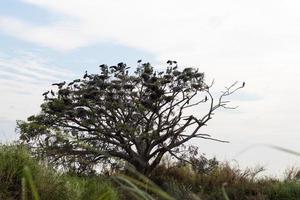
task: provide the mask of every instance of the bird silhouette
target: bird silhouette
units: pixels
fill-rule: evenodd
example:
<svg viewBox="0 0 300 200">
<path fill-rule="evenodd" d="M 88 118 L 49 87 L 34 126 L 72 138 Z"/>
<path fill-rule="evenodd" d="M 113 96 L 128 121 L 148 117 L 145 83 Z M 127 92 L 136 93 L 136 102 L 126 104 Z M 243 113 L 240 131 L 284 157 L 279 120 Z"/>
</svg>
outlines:
<svg viewBox="0 0 300 200">
<path fill-rule="evenodd" d="M 141 63 L 143 61 L 141 59 L 137 61 L 137 63 Z"/>
<path fill-rule="evenodd" d="M 69 83 L 68 86 L 75 84 L 74 83 L 74 81 L 73 81 Z"/>
<path fill-rule="evenodd" d="M 204 101 L 206 102 L 208 99 L 208 97 L 206 95 Z"/>
<path fill-rule="evenodd" d="M 243 82 L 242 87 L 246 86 L 245 85 L 245 82 Z"/>
<path fill-rule="evenodd" d="M 83 77 L 84 79 L 88 77 L 87 71 L 85 71 L 85 73 Z"/>
<path fill-rule="evenodd" d="M 80 79 L 76 79 L 72 81 L 75 83 L 76 82 L 80 82 Z"/>
<path fill-rule="evenodd" d="M 49 91 L 45 92 L 41 95 L 45 96 L 50 93 L 49 92 Z"/>
<path fill-rule="evenodd" d="M 54 86 L 58 86 L 60 88 L 64 85 L 66 84 L 65 80 L 64 82 L 51 84 Z"/>
</svg>

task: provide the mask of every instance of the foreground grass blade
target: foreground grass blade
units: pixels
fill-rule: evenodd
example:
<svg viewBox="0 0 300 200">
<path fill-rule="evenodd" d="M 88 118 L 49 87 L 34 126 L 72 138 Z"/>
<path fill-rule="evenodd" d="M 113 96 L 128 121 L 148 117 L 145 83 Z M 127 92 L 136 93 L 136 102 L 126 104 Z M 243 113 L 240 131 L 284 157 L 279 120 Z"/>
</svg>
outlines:
<svg viewBox="0 0 300 200">
<path fill-rule="evenodd" d="M 252 145 L 244 149 L 243 150 L 236 154 L 236 158 L 237 157 L 243 154 L 247 151 L 256 147 L 258 147 L 262 146 L 267 147 L 280 151 L 290 154 L 297 156 L 300 156 L 300 152 L 295 151 L 290 149 L 285 148 L 280 146 L 267 144 L 255 144 L 253 145 Z"/>
<path fill-rule="evenodd" d="M 265 145 L 269 147 L 277 150 L 280 151 L 291 154 L 298 156 L 300 156 L 300 152 L 296 152 L 296 151 L 284 148 L 279 146 L 273 145 Z"/>
<path fill-rule="evenodd" d="M 222 189 L 222 193 L 225 200 L 230 200 L 227 194 L 225 189 L 225 185 L 223 183 Z"/>
<path fill-rule="evenodd" d="M 31 172 L 29 168 L 27 167 L 29 166 L 24 166 L 23 170 L 23 174 L 25 181 L 22 185 L 22 186 L 24 185 L 25 186 L 24 191 L 24 195 L 26 196 L 26 184 L 27 182 L 29 186 L 34 200 L 39 200 L 39 197 L 37 189 L 33 181 Z"/>
</svg>

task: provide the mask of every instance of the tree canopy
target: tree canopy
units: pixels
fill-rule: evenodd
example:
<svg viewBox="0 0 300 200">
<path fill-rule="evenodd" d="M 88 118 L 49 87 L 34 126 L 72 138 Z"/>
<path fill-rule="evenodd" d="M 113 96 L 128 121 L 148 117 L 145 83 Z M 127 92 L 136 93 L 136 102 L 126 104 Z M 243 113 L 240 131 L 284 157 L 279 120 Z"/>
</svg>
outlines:
<svg viewBox="0 0 300 200">
<path fill-rule="evenodd" d="M 151 172 L 160 162 L 163 156 L 167 153 L 177 157 L 180 152 L 180 147 L 193 138 L 213 139 L 210 135 L 198 133 L 200 129 L 206 125 L 218 108 L 228 108 L 225 98 L 244 86 L 239 86 L 235 82 L 216 98 L 212 94 L 210 90 L 213 84 L 206 84 L 204 74 L 195 68 L 180 68 L 175 61 L 168 61 L 165 70 L 157 71 L 148 63 L 138 62 L 138 66 L 134 72 L 125 63 L 119 63 L 114 66 L 100 65 L 100 72 L 96 74 L 85 73 L 83 77 L 69 82 L 53 83 L 58 88 L 43 93 L 45 98 L 39 114 L 28 117 L 27 121 L 18 121 L 18 128 L 20 132 L 20 139 L 41 156 L 46 156 L 48 160 L 58 165 L 82 171 L 93 170 L 97 165 L 105 163 L 112 163 L 118 160 L 123 160 L 133 165 L 138 171 L 146 174 Z M 200 104 L 207 105 L 206 110 L 202 109 L 197 111 L 202 113 L 200 117 L 186 110 L 190 108 L 196 109 Z"/>
</svg>

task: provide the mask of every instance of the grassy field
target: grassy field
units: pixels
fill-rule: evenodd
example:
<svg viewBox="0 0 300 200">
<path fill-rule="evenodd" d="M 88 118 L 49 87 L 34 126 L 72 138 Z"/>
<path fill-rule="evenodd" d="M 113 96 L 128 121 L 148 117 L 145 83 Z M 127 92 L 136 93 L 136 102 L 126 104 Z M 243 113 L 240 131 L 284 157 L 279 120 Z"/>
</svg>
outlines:
<svg viewBox="0 0 300 200">
<path fill-rule="evenodd" d="M 152 173 L 151 177 L 147 178 L 133 171 L 121 172 L 117 172 L 109 176 L 100 175 L 86 176 L 81 176 L 57 172 L 50 167 L 33 159 L 25 148 L 14 145 L 2 145 L 0 148 L 0 199 L 47 200 L 78 200 L 82 199 L 86 200 L 145 199 L 178 199 L 227 200 L 300 200 L 300 174 L 296 170 L 290 171 L 284 180 L 280 180 L 268 177 L 263 177 L 257 178 L 257 174 L 262 170 L 242 170 L 232 167 L 225 163 L 218 164 L 208 171 L 204 172 L 198 171 L 186 165 L 162 164 Z"/>
</svg>

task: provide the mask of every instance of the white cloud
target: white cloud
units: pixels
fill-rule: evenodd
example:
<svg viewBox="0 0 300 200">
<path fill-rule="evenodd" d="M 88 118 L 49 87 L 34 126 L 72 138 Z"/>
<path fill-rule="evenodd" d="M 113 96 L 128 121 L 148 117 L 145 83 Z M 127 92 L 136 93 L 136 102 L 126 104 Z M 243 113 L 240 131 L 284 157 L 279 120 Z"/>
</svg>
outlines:
<svg viewBox="0 0 300 200">
<path fill-rule="evenodd" d="M 90 44 L 109 40 L 129 46 L 146 50 L 154 53 L 164 59 L 176 56 L 183 60 L 188 59 L 192 62 L 212 63 L 217 57 L 220 63 L 240 63 L 246 60 L 250 62 L 273 62 L 273 55 L 278 54 L 299 51 L 299 34 L 300 30 L 299 21 L 300 15 L 298 11 L 299 5 L 298 1 L 285 2 L 276 0 L 271 3 L 256 1 L 205 1 L 194 0 L 186 1 L 169 0 L 161 1 L 156 0 L 150 1 L 132 0 L 122 1 L 118 0 L 108 1 L 91 1 L 75 0 L 71 3 L 67 0 L 47 0 L 43 1 L 37 0 L 24 0 L 24 1 L 67 16 L 54 23 L 42 26 L 33 26 L 16 19 L 2 18 L 2 27 L 8 27 L 9 32 L 30 41 L 61 50 L 69 50 Z"/>
</svg>

